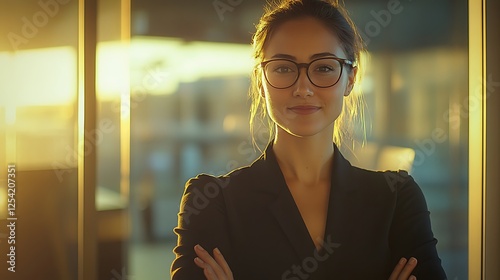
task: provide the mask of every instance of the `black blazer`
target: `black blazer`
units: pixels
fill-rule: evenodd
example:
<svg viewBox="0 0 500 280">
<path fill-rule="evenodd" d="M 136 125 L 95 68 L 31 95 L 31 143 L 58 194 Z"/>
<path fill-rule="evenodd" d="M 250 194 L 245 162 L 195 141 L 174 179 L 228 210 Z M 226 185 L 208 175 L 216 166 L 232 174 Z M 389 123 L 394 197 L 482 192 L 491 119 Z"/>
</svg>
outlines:
<svg viewBox="0 0 500 280">
<path fill-rule="evenodd" d="M 195 253 L 193 247 L 198 243 L 210 252 L 218 246 L 232 270 L 235 280 L 286 279 L 290 280 L 315 279 L 387 279 L 400 258 L 415 256 L 419 262 L 413 273 L 419 280 L 446 279 L 435 246 L 437 242 L 432 233 L 429 215 L 424 196 L 412 177 L 405 172 L 376 172 L 353 167 L 341 154 L 335 145 L 328 213 L 323 248 L 318 252 L 287 186 L 270 144 L 264 154 L 249 166 L 238 169 L 224 176 L 217 177 L 201 175 L 187 182 L 178 217 L 178 226 L 173 230 L 178 236 L 178 243 L 174 250 L 176 257 L 171 267 L 172 280 L 192 280 L 205 279 L 201 269 L 194 264 Z"/>
</svg>

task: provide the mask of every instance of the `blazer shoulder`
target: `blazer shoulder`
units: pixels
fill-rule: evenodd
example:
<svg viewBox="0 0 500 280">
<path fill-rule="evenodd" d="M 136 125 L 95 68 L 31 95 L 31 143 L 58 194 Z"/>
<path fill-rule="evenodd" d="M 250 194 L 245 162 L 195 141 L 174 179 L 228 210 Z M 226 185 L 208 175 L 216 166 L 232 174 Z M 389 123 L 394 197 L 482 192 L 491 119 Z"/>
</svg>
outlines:
<svg viewBox="0 0 500 280">
<path fill-rule="evenodd" d="M 369 170 L 356 167 L 353 167 L 353 178 L 355 178 L 363 185 L 368 186 L 376 186 L 377 188 L 381 187 L 394 193 L 399 191 L 405 186 L 409 184 L 416 184 L 413 178 L 406 170 L 402 170 L 394 171 L 393 170 L 379 171 Z"/>
<path fill-rule="evenodd" d="M 185 187 L 185 192 L 188 192 L 194 189 L 209 191 L 221 190 L 225 189 L 230 186 L 243 185 L 248 185 L 256 178 L 259 173 L 256 169 L 259 169 L 257 162 L 254 162 L 253 164 L 237 168 L 233 170 L 226 174 L 217 176 L 204 173 L 202 173 L 188 180 Z"/>
<path fill-rule="evenodd" d="M 208 174 L 202 173 L 188 180 L 185 185 L 184 195 L 195 192 L 200 192 L 209 194 L 214 192 L 218 193 L 227 186 L 228 182 L 227 178 L 223 176 L 216 176 Z"/>
</svg>

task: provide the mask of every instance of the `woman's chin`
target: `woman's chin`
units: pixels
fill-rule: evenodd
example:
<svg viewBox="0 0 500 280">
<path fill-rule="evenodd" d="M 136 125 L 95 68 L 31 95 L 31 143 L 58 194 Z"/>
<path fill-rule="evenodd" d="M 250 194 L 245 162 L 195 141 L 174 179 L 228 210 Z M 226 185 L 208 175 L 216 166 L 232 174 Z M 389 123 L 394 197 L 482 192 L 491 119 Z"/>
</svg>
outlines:
<svg viewBox="0 0 500 280">
<path fill-rule="evenodd" d="M 321 135 L 327 132 L 323 129 L 311 127 L 304 127 L 302 128 L 286 129 L 285 131 L 290 135 L 295 137 L 304 138 L 312 137 Z M 329 135 L 333 135 L 333 132 L 329 134 Z"/>
</svg>

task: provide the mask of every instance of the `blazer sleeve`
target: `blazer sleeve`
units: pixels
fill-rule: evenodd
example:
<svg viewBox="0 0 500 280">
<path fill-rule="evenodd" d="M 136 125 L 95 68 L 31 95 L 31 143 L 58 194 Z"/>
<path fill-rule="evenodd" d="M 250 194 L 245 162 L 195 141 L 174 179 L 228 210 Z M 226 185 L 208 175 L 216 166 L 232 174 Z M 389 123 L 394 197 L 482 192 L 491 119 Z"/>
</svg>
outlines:
<svg viewBox="0 0 500 280">
<path fill-rule="evenodd" d="M 397 172 L 385 173 L 388 183 L 393 185 L 397 195 L 396 202 L 396 206 L 389 235 L 389 245 L 391 248 L 392 260 L 391 272 L 401 257 L 409 258 L 413 257 L 417 258 L 418 263 L 412 274 L 418 279 L 435 280 L 441 280 L 446 279 L 446 275 L 441 265 L 441 261 L 437 253 L 436 247 L 437 241 L 434 237 L 431 227 L 430 216 L 424 196 L 420 188 L 411 176 L 404 171 Z"/>
<path fill-rule="evenodd" d="M 177 244 L 173 251 L 175 254 L 175 258 L 171 266 L 171 280 L 199 280 L 206 279 L 202 270 L 193 262 L 196 255 L 194 251 L 194 245 L 199 244 L 213 255 L 213 249 L 217 247 L 231 266 L 231 257 L 226 210 L 222 191 L 224 186 L 223 178 L 216 178 L 206 175 L 202 175 L 190 180 L 186 183 L 185 191 L 181 199 L 180 210 L 178 214 L 178 225 L 174 230 L 177 236 Z"/>
</svg>

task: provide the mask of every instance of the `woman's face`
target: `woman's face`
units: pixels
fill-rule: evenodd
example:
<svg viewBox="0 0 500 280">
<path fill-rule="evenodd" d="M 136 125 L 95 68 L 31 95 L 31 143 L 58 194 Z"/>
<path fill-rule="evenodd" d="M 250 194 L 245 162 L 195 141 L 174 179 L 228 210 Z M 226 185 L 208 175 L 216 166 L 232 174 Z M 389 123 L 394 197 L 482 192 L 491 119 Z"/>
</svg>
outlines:
<svg viewBox="0 0 500 280">
<path fill-rule="evenodd" d="M 307 137 L 319 134 L 326 134 L 332 138 L 334 122 L 341 113 L 343 104 L 343 98 L 349 94 L 353 85 L 356 68 L 349 72 L 348 66 L 344 66 L 340 79 L 335 85 L 325 88 L 317 87 L 308 79 L 305 68 L 300 68 L 300 74 L 298 80 L 290 87 L 283 89 L 276 89 L 267 82 L 263 72 L 261 76 L 268 113 L 277 126 L 278 134 L 284 132 L 300 137 Z M 308 63 L 317 58 L 328 57 L 346 58 L 346 55 L 336 35 L 317 20 L 311 17 L 306 17 L 285 22 L 275 29 L 264 48 L 264 61 L 279 58 L 289 59 L 298 63 Z M 286 68 L 276 68 L 279 73 L 287 72 Z M 318 68 L 318 71 L 329 71 L 325 68 Z M 310 68 L 310 72 L 315 70 Z"/>
</svg>

